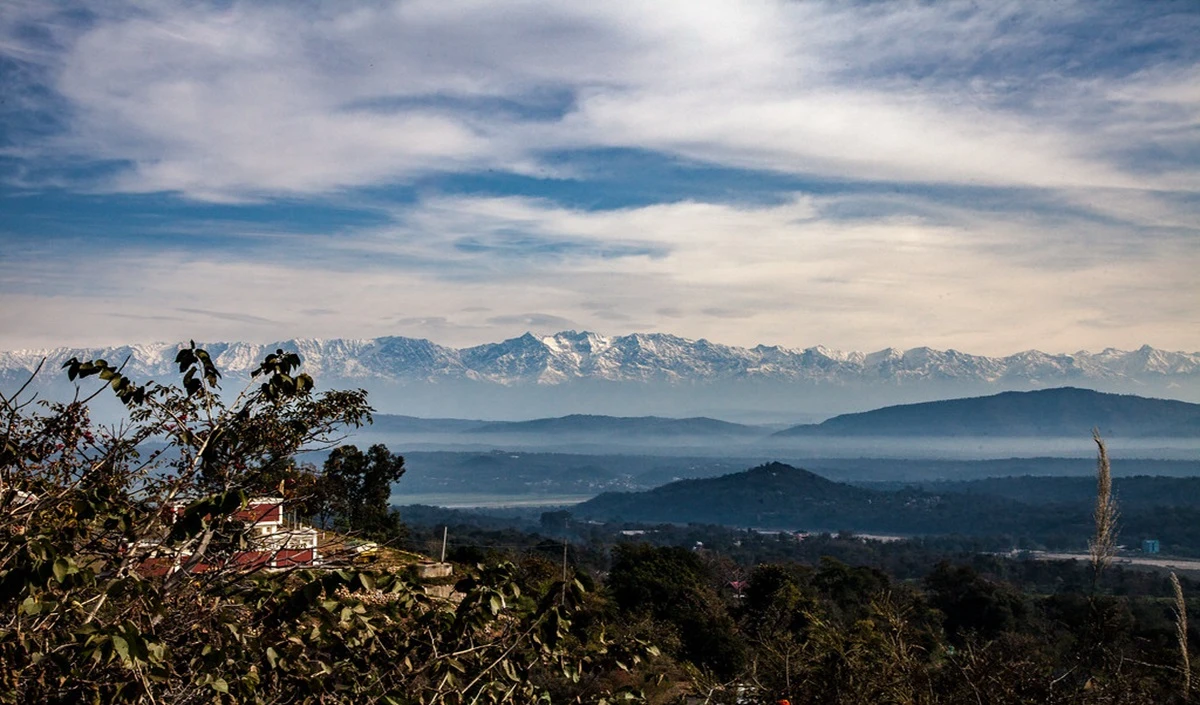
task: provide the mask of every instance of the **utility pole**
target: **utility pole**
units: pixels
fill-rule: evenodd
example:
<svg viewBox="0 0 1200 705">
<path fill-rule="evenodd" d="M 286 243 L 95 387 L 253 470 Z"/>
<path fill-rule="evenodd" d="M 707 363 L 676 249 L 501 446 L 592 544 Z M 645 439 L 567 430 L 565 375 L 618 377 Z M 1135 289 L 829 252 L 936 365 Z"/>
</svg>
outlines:
<svg viewBox="0 0 1200 705">
<path fill-rule="evenodd" d="M 446 549 L 448 530 L 448 526 L 444 526 L 443 538 L 441 552 L 440 562 L 443 563 L 445 562 Z"/>
<path fill-rule="evenodd" d="M 567 577 L 567 557 L 568 545 L 567 540 L 564 536 L 563 543 L 562 574 L 562 579 L 565 584 Z"/>
</svg>

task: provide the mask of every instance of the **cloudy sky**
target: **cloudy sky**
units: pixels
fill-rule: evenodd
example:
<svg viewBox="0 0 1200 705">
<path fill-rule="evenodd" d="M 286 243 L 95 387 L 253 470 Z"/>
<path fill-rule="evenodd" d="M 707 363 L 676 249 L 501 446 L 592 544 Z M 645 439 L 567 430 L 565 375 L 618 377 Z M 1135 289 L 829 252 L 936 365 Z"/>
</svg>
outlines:
<svg viewBox="0 0 1200 705">
<path fill-rule="evenodd" d="M 416 336 L 455 346 L 497 340 L 531 330 L 661 331 L 733 344 L 818 345 L 859 350 L 926 345 L 986 354 L 1141 346 L 1200 351 L 1200 4 L 1193 2 L 869 2 L 663 1 L 158 2 L 0 2 L 0 349 L 181 339 L 266 341 L 297 336 Z"/>
</svg>

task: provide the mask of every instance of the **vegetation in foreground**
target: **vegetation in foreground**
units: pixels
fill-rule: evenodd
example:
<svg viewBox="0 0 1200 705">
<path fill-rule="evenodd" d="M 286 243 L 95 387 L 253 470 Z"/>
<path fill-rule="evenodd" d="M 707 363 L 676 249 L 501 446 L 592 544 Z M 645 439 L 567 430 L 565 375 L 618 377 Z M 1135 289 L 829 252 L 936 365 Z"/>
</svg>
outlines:
<svg viewBox="0 0 1200 705">
<path fill-rule="evenodd" d="M 389 521 L 369 478 L 396 477 L 401 464 L 383 450 L 336 450 L 322 475 L 291 462 L 297 452 L 334 443 L 338 429 L 370 420 L 363 391 L 313 393 L 313 379 L 297 372 L 299 358 L 281 351 L 267 357 L 255 372 L 256 382 L 227 405 L 218 394 L 219 372 L 205 351 L 194 347 L 179 352 L 180 387 L 135 383 L 105 361 L 68 363 L 71 379 L 98 376 L 129 408 L 129 423 L 112 430 L 89 423 L 86 401 L 44 406 L 16 394 L 2 399 L 4 432 L 0 466 L 0 702 L 526 703 L 552 691 L 597 702 L 632 693 L 627 674 L 653 649 L 631 637 L 617 642 L 600 626 L 576 621 L 590 597 L 573 578 L 531 581 L 504 564 L 482 567 L 458 582 L 462 600 L 452 603 L 432 599 L 403 573 L 334 563 L 323 568 L 268 571 L 236 560 L 253 538 L 235 515 L 253 495 L 283 494 L 289 511 L 327 517 L 332 526 L 386 533 Z M 144 456 L 142 449 L 148 440 L 160 441 L 159 449 Z"/>
<path fill-rule="evenodd" d="M 1065 582 L 1056 589 L 1024 590 L 970 566 L 941 563 L 916 580 L 903 580 L 878 569 L 826 559 L 807 564 L 780 561 L 741 568 L 717 551 L 626 542 L 605 551 L 595 572 L 538 553 L 464 552 L 456 600 L 431 599 L 401 568 L 335 562 L 323 568 L 267 571 L 234 560 L 252 538 L 234 516 L 250 496 L 282 493 L 290 511 L 381 540 L 400 535 L 393 516 L 379 506 L 376 477 L 397 477 L 403 464 L 384 450 L 340 450 L 324 473 L 292 462 L 298 451 L 336 444 L 338 428 L 368 422 L 370 411 L 362 391 L 315 393 L 296 356 L 279 352 L 264 359 L 253 385 L 228 404 L 217 393 L 220 374 L 204 351 L 193 346 L 178 355 L 182 386 L 139 384 L 103 361 L 69 363 L 71 378 L 99 377 L 130 409 L 130 422 L 116 429 L 97 428 L 88 420 L 86 401 L 41 406 L 17 394 L 1 399 L 4 429 L 0 455 L 0 698 L 7 702 L 248 702 L 325 703 L 730 702 L 855 703 L 1155 703 L 1188 701 L 1191 691 L 1187 597 L 1194 585 L 1163 578 L 1127 595 L 1112 594 L 1098 560 L 1094 580 Z M 178 569 L 154 570 L 166 556 Z M 151 439 L 166 445 L 142 456 Z"/>
</svg>

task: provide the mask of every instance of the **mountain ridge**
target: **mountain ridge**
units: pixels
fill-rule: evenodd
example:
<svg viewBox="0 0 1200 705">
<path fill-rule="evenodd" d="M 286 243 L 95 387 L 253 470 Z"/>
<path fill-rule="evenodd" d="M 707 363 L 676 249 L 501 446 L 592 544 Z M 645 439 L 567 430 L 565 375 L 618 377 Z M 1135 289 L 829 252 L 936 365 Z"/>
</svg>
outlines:
<svg viewBox="0 0 1200 705">
<path fill-rule="evenodd" d="M 763 429 L 706 417 L 672 418 L 657 416 L 627 417 L 587 414 L 572 414 L 568 416 L 537 419 L 526 421 L 492 422 L 470 430 L 474 434 L 512 434 L 529 433 L 552 434 L 580 434 L 615 433 L 638 436 L 763 436 Z"/>
<path fill-rule="evenodd" d="M 300 353 L 307 371 L 343 378 L 431 381 L 441 378 L 461 378 L 503 384 L 529 382 L 552 385 L 575 379 L 599 379 L 611 381 L 698 381 L 739 377 L 801 381 L 870 381 L 939 378 L 997 382 L 1009 377 L 1037 381 L 1041 378 L 1115 379 L 1142 376 L 1200 377 L 1200 353 L 1166 351 L 1144 346 L 1131 352 L 1107 348 L 1100 352 L 1052 353 L 1030 350 L 999 358 L 924 347 L 903 350 L 888 348 L 874 352 L 845 352 L 818 346 L 800 349 L 761 345 L 750 348 L 725 345 L 660 333 L 641 333 L 610 337 L 588 332 L 564 331 L 540 337 L 529 333 L 500 342 L 460 348 L 446 347 L 425 339 L 390 336 L 375 338 L 298 338 L 270 343 L 220 342 L 203 344 L 223 371 L 245 375 L 268 353 L 279 347 Z M 170 374 L 175 352 L 185 344 L 164 342 L 105 347 L 66 347 L 37 350 L 0 351 L 0 371 L 32 371 L 43 357 L 51 365 L 59 365 L 70 357 L 110 359 L 111 363 L 130 357 L 131 373 Z"/>
</svg>

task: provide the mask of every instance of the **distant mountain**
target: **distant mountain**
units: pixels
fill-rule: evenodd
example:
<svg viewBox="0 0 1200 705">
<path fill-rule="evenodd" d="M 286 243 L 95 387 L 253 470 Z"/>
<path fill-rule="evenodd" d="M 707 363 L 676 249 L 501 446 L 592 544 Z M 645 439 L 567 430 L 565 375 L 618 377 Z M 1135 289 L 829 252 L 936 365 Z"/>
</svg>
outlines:
<svg viewBox="0 0 1200 705">
<path fill-rule="evenodd" d="M 789 438 L 808 436 L 836 437 L 857 436 L 883 437 L 946 436 L 991 437 L 1081 437 L 1097 427 L 1105 437 L 1124 438 L 1147 437 L 1200 437 L 1200 404 L 1105 393 L 1084 389 L 1066 387 L 1030 392 L 1006 392 L 990 396 L 894 406 L 858 413 L 839 415 L 819 424 L 797 426 L 775 433 L 774 437 Z"/>
<path fill-rule="evenodd" d="M 743 437 L 763 436 L 767 433 L 761 428 L 701 417 L 677 419 L 652 416 L 642 417 L 619 417 L 596 415 L 573 414 L 564 417 L 548 418 L 519 422 L 498 422 L 479 426 L 468 430 L 476 434 L 536 434 L 553 436 L 566 435 L 599 435 L 671 437 L 704 436 Z"/>
<path fill-rule="evenodd" d="M 584 412 L 617 415 L 702 416 L 737 410 L 761 419 L 761 412 L 828 414 L 902 402 L 1069 384 L 1116 391 L 1200 399 L 1200 353 L 1168 352 L 1146 346 L 1130 352 L 1107 349 L 1098 353 L 1052 354 L 1030 351 L 1004 357 L 987 357 L 921 347 L 903 351 L 891 348 L 871 353 L 837 351 L 818 346 L 800 350 L 776 346 L 736 347 L 655 332 L 610 337 L 588 332 L 567 331 L 545 336 L 525 335 L 505 341 L 458 349 L 400 336 L 369 339 L 296 339 L 265 344 L 230 342 L 204 344 L 232 387 L 245 378 L 264 356 L 278 348 L 299 352 L 306 370 L 322 385 L 366 387 L 380 409 L 430 416 L 485 416 L 507 418 Z M 60 365 L 70 358 L 128 361 L 126 372 L 136 379 L 173 379 L 173 360 L 180 343 L 157 343 L 106 348 L 67 348 L 0 352 L 0 389 L 13 390 L 45 359 L 41 386 L 66 383 Z"/>
<path fill-rule="evenodd" d="M 579 518 L 654 523 L 706 523 L 733 526 L 819 531 L 847 530 L 904 533 L 972 533 L 972 527 L 981 527 L 980 511 L 991 513 L 989 530 L 997 529 L 996 521 L 1002 521 L 1021 505 L 1008 499 L 974 497 L 957 493 L 935 494 L 911 489 L 889 492 L 871 490 L 834 482 L 802 469 L 775 462 L 741 472 L 718 477 L 678 481 L 644 492 L 607 492 L 572 508 L 572 514 Z M 1004 524 L 999 530 L 1012 528 Z"/>
<path fill-rule="evenodd" d="M 382 414 L 374 414 L 371 429 L 377 432 L 423 434 L 455 434 L 473 430 L 489 423 L 484 421 L 442 418 L 422 418 L 404 415 Z"/>
</svg>

